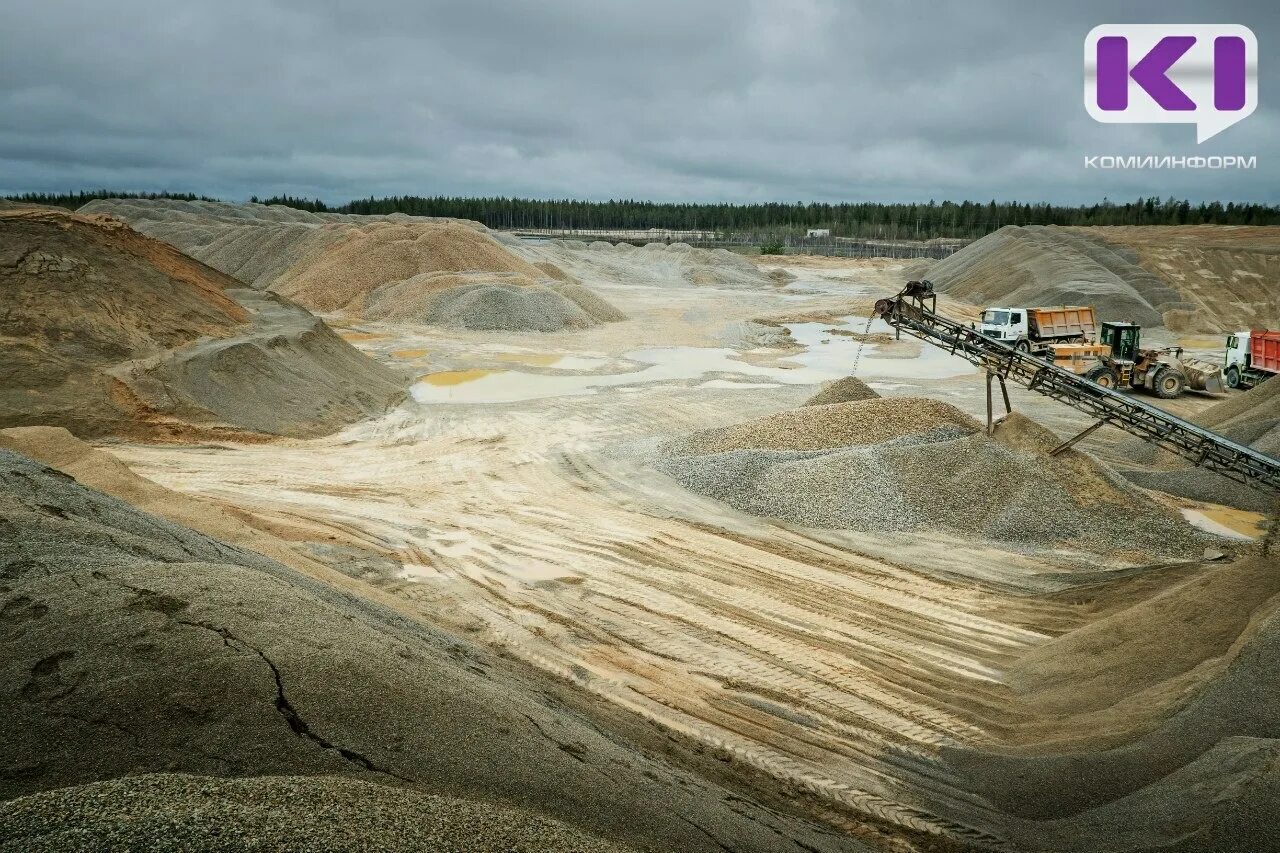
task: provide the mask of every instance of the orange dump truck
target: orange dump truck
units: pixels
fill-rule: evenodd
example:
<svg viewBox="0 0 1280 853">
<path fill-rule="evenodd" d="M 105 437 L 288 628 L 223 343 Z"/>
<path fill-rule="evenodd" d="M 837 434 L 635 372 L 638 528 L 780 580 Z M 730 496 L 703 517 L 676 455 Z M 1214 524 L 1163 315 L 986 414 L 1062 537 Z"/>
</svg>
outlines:
<svg viewBox="0 0 1280 853">
<path fill-rule="evenodd" d="M 1095 341 L 1098 327 L 1096 315 L 1092 306 L 1056 306 L 1033 308 L 986 308 L 983 313 L 980 330 L 985 336 L 1006 342 L 1025 352 L 1041 355 L 1051 355 L 1055 344 L 1084 344 Z"/>
<path fill-rule="evenodd" d="M 1224 361 L 1225 373 L 1228 386 L 1234 388 L 1247 388 L 1280 373 L 1280 330 L 1252 330 L 1239 332 L 1228 337 Z"/>
</svg>

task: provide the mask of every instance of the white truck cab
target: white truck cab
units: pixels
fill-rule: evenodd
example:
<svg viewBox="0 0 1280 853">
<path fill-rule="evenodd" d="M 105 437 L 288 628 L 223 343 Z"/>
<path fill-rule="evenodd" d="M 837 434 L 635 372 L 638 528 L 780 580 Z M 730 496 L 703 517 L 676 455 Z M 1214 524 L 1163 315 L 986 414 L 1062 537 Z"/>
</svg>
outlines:
<svg viewBox="0 0 1280 853">
<path fill-rule="evenodd" d="M 1227 337 L 1224 362 L 1224 369 L 1234 366 L 1242 372 L 1250 368 L 1250 358 L 1251 350 L 1250 343 L 1251 333 L 1248 329 L 1231 334 Z"/>
<path fill-rule="evenodd" d="M 983 311 L 979 331 L 985 336 L 1004 341 L 1015 341 L 1028 338 L 1028 328 L 1027 311 L 1023 308 L 988 307 Z"/>
</svg>

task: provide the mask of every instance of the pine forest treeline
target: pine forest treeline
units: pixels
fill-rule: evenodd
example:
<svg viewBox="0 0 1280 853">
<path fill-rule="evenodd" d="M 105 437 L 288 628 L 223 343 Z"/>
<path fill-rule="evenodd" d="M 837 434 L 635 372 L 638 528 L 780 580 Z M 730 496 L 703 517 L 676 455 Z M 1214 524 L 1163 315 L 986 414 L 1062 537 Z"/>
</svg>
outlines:
<svg viewBox="0 0 1280 853">
<path fill-rule="evenodd" d="M 1128 202 L 1072 206 L 1021 202 L 831 203 L 774 202 L 751 204 L 672 202 L 628 200 L 593 201 L 451 196 L 399 196 L 359 199 L 332 206 L 318 200 L 285 195 L 251 200 L 266 204 L 280 204 L 308 211 L 383 215 L 397 212 L 417 216 L 441 216 L 475 220 L 495 229 L 652 229 L 786 236 L 800 234 L 811 228 L 829 229 L 834 237 L 898 239 L 975 238 L 1007 225 L 1178 225 L 1183 224 L 1280 225 L 1280 206 L 1213 202 L 1196 204 L 1175 199 L 1141 198 Z M 61 194 L 30 193 L 10 198 L 25 202 L 76 208 L 96 198 L 155 198 L 215 200 L 190 193 L 128 193 L 102 190 Z"/>
</svg>

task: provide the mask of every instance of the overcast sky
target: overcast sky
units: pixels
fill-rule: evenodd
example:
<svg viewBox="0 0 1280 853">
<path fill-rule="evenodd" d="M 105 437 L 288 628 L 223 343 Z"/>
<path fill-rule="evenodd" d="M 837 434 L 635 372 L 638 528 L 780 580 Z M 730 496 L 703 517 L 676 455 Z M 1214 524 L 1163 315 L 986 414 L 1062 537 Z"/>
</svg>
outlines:
<svg viewBox="0 0 1280 853">
<path fill-rule="evenodd" d="M 1149 195 L 1280 203 L 1280 115 L 1275 107 L 1280 16 L 1275 1 L 1198 3 L 846 2 L 807 0 L 698 0 L 485 2 L 282 0 L 187 2 L 0 0 L 0 193 L 97 188 L 192 191 L 232 199 L 286 192 L 336 202 L 367 195 L 445 194 L 681 200 L 849 200 L 1008 199 L 1075 203 Z M 1191 125 L 1102 125 L 1087 117 L 1082 104 L 1083 40 L 1100 22 L 1204 23 L 1251 26 L 1260 41 L 1260 105 L 1255 115 L 1199 146 Z M 1086 171 L 1085 154 L 1256 154 L 1253 172 Z"/>
</svg>

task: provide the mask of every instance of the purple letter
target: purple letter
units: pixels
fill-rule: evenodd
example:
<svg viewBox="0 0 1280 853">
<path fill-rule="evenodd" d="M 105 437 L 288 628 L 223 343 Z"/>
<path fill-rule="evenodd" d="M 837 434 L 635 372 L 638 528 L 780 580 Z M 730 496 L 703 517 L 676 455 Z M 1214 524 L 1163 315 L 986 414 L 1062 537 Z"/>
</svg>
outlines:
<svg viewBox="0 0 1280 853">
<path fill-rule="evenodd" d="M 1120 36 L 1106 36 L 1097 40 L 1097 101 L 1100 109 L 1108 111 L 1121 111 L 1128 107 L 1128 79 L 1127 38 Z"/>
<path fill-rule="evenodd" d="M 1166 36 L 1134 66 L 1129 75 L 1166 111 L 1191 111 L 1196 109 L 1195 103 L 1166 76 L 1168 69 L 1193 46 L 1196 40 L 1195 36 Z"/>
<path fill-rule="evenodd" d="M 1246 64 L 1245 43 L 1243 39 L 1237 36 L 1216 37 L 1214 44 L 1214 102 L 1216 110 L 1227 111 L 1237 111 L 1244 108 L 1246 97 Z"/>
</svg>

